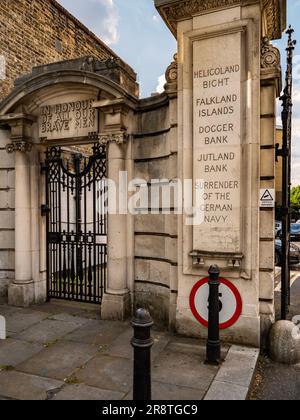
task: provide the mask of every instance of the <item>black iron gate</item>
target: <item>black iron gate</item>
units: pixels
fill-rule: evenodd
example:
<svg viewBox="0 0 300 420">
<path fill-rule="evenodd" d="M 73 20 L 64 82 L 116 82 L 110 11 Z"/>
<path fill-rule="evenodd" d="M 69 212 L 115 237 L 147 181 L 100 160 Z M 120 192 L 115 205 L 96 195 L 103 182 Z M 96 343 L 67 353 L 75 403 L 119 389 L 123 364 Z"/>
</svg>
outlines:
<svg viewBox="0 0 300 420">
<path fill-rule="evenodd" d="M 107 184 L 106 161 L 106 148 L 95 144 L 90 154 L 86 153 L 84 155 L 65 150 L 59 147 L 52 147 L 47 149 L 45 163 L 41 166 L 46 178 L 46 204 L 42 209 L 42 213 L 47 219 L 47 277 L 48 299 L 52 298 L 100 304 L 105 290 L 107 267 L 107 217 L 105 208 Z"/>
</svg>

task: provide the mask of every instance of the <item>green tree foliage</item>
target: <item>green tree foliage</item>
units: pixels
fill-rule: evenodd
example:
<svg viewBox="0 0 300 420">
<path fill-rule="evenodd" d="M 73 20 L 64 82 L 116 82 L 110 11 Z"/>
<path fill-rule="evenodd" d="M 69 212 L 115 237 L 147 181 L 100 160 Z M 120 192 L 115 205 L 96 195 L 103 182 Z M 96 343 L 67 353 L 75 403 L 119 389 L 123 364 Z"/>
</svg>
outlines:
<svg viewBox="0 0 300 420">
<path fill-rule="evenodd" d="M 299 186 L 292 188 L 291 195 L 291 207 L 294 212 L 299 212 L 300 210 L 300 186 Z"/>
</svg>

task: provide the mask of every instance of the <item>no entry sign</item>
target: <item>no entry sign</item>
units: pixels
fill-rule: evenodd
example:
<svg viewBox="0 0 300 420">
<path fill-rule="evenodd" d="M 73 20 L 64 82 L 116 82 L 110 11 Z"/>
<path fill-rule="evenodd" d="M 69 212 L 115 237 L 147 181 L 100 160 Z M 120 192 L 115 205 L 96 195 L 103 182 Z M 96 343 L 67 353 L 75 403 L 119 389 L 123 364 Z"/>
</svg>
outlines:
<svg viewBox="0 0 300 420">
<path fill-rule="evenodd" d="M 236 287 L 229 281 L 223 278 L 220 278 L 220 286 L 219 290 L 220 296 L 220 329 L 227 329 L 236 323 L 242 312 L 242 299 L 240 294 Z M 199 281 L 193 288 L 190 297 L 190 307 L 194 316 L 200 323 L 206 327 L 208 327 L 208 317 L 209 281 L 209 277 Z"/>
</svg>

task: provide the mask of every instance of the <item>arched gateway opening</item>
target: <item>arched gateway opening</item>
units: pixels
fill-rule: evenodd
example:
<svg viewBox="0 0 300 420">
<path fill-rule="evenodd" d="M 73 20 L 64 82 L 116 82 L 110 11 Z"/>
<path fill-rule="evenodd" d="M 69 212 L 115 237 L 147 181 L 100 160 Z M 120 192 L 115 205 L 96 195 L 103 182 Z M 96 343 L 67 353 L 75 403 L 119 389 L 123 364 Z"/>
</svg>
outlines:
<svg viewBox="0 0 300 420">
<path fill-rule="evenodd" d="M 280 0 L 219 2 L 186 2 L 190 7 L 180 8 L 177 1 L 157 0 L 156 5 L 167 25 L 178 39 L 178 53 L 167 70 L 165 92 L 145 99 L 138 99 L 136 76 L 129 67 L 116 61 L 98 61 L 91 58 L 69 61 L 36 68 L 31 75 L 18 81 L 13 92 L 0 106 L 0 170 L 4 154 L 8 166 L 15 172 L 14 207 L 3 222 L 13 230 L 11 244 L 14 260 L 7 254 L 7 268 L 13 270 L 8 287 L 9 305 L 26 306 L 45 301 L 46 297 L 101 302 L 102 319 L 126 319 L 135 305 L 147 308 L 153 317 L 183 335 L 206 337 L 208 332 L 193 315 L 190 300 L 195 285 L 206 277 L 210 266 L 217 263 L 224 278 L 232 283 L 242 297 L 242 312 L 237 322 L 222 332 L 222 340 L 257 346 L 267 337 L 275 316 L 274 293 L 274 209 L 260 206 L 261 192 L 275 189 L 274 167 L 276 99 L 281 91 L 280 55 L 270 40 L 280 38 L 285 25 L 285 2 Z M 109 209 L 106 219 L 101 216 L 102 182 L 106 178 L 115 188 L 116 213 Z M 177 185 L 178 194 L 171 195 Z M 4 180 L 6 186 L 14 182 Z"/>
</svg>

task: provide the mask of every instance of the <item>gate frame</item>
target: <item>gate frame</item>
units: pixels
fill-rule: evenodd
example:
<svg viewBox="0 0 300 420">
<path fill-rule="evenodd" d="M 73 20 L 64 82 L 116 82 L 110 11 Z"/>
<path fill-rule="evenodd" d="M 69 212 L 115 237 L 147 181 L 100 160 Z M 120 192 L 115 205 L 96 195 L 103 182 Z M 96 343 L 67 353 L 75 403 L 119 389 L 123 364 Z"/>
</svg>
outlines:
<svg viewBox="0 0 300 420">
<path fill-rule="evenodd" d="M 41 173 L 45 174 L 46 184 L 45 186 L 46 204 L 42 206 L 42 216 L 46 216 L 47 244 L 47 301 L 54 299 L 59 299 L 89 303 L 101 304 L 106 289 L 107 271 L 107 261 L 105 264 L 105 269 L 101 266 L 101 274 L 98 278 L 98 289 L 99 295 L 95 296 L 92 292 L 89 297 L 83 293 L 80 297 L 78 293 L 74 299 L 74 293 L 70 293 L 70 288 L 68 293 L 59 291 L 59 296 L 50 295 L 51 283 L 50 277 L 52 273 L 50 262 L 50 255 L 56 253 L 51 249 L 53 242 L 61 246 L 56 251 L 60 256 L 63 251 L 65 257 L 66 255 L 65 250 L 67 248 L 67 261 L 69 261 L 70 241 L 66 240 L 68 244 L 66 248 L 62 251 L 61 242 L 61 238 L 66 234 L 67 238 L 74 235 L 76 238 L 74 242 L 76 251 L 78 248 L 78 235 L 87 237 L 91 237 L 85 225 L 84 232 L 78 224 L 83 225 L 81 213 L 82 208 L 80 199 L 80 210 L 78 215 L 78 203 L 76 200 L 76 228 L 75 232 L 69 229 L 70 218 L 68 214 L 67 219 L 69 228 L 67 232 L 61 228 L 62 218 L 61 209 L 58 215 L 59 220 L 56 220 L 60 227 L 60 238 L 55 242 L 50 241 L 51 234 L 50 221 L 51 213 L 55 209 L 50 207 L 50 182 L 49 177 L 51 177 L 51 165 L 56 165 L 59 170 L 60 180 L 53 182 L 59 190 L 59 205 L 61 206 L 62 193 L 66 194 L 68 202 L 67 207 L 67 212 L 70 212 L 70 203 L 71 197 L 78 199 L 83 194 L 86 200 L 88 195 L 82 191 L 85 189 L 90 191 L 90 184 L 94 190 L 97 182 L 102 180 L 107 179 L 107 160 L 106 147 L 95 144 L 91 148 L 94 153 L 85 159 L 84 167 L 82 171 L 80 166 L 84 158 L 82 154 L 75 150 L 66 151 L 74 160 L 75 173 L 70 172 L 65 164 L 63 147 L 50 145 L 47 149 L 45 161 L 41 165 Z M 88 242 L 84 241 L 85 246 L 89 254 L 92 247 L 95 253 L 100 248 L 105 247 L 104 259 L 107 259 L 107 213 L 100 219 L 104 221 L 105 226 L 101 228 L 101 232 L 91 232 L 94 238 L 92 246 L 87 246 Z M 88 174 L 92 175 L 97 167 L 103 166 L 103 175 L 101 179 L 89 179 L 89 185 L 82 186 L 82 179 L 85 179 Z M 63 276 L 64 283 L 70 284 L 72 280 L 65 272 L 66 267 L 64 262 L 62 267 L 59 263 L 60 276 Z M 93 213 L 93 230 L 100 221 L 94 208 Z M 106 244 L 102 245 L 96 244 L 96 237 L 100 236 L 106 237 Z M 93 189 L 93 208 L 97 206 L 97 198 Z M 78 270 L 77 251 L 76 253 L 76 261 L 74 269 L 74 275 Z M 69 177 L 75 179 L 75 187 L 71 187 Z M 88 205 L 87 201 L 84 203 L 84 211 L 87 211 Z M 94 265 L 93 274 L 94 282 L 96 274 Z M 67 177 L 62 180 L 63 174 Z M 94 284 L 91 290 L 95 291 Z M 94 256 L 94 264 L 97 262 Z M 84 256 L 88 257 L 86 251 Z M 70 189 L 71 193 L 65 190 Z M 76 190 L 72 193 L 72 189 Z"/>
</svg>

